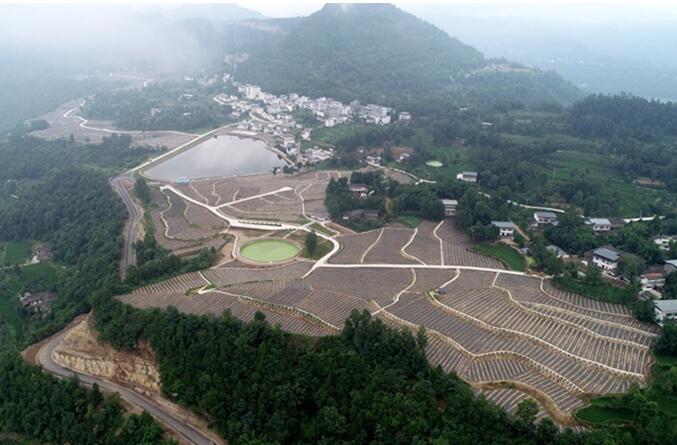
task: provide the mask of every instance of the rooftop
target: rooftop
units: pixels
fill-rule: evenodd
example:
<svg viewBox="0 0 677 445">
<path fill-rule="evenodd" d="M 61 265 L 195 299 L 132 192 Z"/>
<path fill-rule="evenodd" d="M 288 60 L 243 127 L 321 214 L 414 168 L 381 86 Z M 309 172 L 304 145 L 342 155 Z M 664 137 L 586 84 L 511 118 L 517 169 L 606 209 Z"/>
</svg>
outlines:
<svg viewBox="0 0 677 445">
<path fill-rule="evenodd" d="M 452 206 L 456 206 L 458 203 L 458 201 L 453 199 L 442 199 L 441 201 L 443 205 L 448 206 L 446 205 Z"/>
<path fill-rule="evenodd" d="M 569 255 L 563 249 L 558 246 L 554 245 L 550 244 L 552 245 L 545 246 L 548 251 L 557 255 Z"/>
<path fill-rule="evenodd" d="M 534 215 L 539 218 L 557 218 L 557 216 L 555 213 L 551 212 L 535 212 Z"/>
<path fill-rule="evenodd" d="M 464 176 L 477 176 L 478 174 L 477 172 L 473 171 L 463 171 L 461 174 Z"/>
<path fill-rule="evenodd" d="M 611 223 L 609 219 L 605 218 L 588 218 L 588 222 L 591 224 L 596 225 L 611 225 Z"/>
<path fill-rule="evenodd" d="M 677 299 L 673 299 L 671 300 L 659 300 L 655 301 L 655 305 L 660 311 L 665 313 L 670 312 L 677 312 Z"/>
<path fill-rule="evenodd" d="M 516 227 L 514 223 L 510 221 L 491 221 L 491 224 L 499 228 L 506 229 L 513 229 Z"/>
<path fill-rule="evenodd" d="M 619 252 L 611 248 L 607 247 L 602 247 L 593 251 L 593 255 L 601 257 L 611 261 L 617 261 L 621 258 Z"/>
</svg>

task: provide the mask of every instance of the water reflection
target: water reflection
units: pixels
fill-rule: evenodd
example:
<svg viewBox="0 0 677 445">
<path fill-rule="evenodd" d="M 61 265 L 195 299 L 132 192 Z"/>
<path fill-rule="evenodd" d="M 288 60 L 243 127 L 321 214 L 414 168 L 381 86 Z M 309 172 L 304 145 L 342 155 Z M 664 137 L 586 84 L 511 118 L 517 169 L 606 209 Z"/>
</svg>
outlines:
<svg viewBox="0 0 677 445">
<path fill-rule="evenodd" d="M 179 178 L 197 179 L 211 177 L 239 175 L 271 171 L 275 167 L 281 167 L 285 164 L 276 154 L 266 149 L 265 143 L 254 139 L 226 135 L 212 138 L 165 161 L 147 170 L 149 176 L 167 181 L 174 181 Z"/>
</svg>

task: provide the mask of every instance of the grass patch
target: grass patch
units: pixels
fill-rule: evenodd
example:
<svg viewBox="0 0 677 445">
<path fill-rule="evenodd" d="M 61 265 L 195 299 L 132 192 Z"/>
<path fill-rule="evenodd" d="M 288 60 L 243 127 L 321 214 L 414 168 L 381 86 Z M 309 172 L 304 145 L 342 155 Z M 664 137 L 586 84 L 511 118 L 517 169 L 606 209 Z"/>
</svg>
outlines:
<svg viewBox="0 0 677 445">
<path fill-rule="evenodd" d="M 624 304 L 632 295 L 632 287 L 622 288 L 612 286 L 603 282 L 598 284 L 591 284 L 579 279 L 575 279 L 567 275 L 568 276 L 559 276 L 554 278 L 553 283 L 560 289 L 574 293 L 580 294 L 593 299 L 620 304 Z"/>
<path fill-rule="evenodd" d="M 31 241 L 27 240 L 20 240 L 18 241 L 13 241 L 7 242 L 4 246 L 4 253 L 3 258 L 6 263 L 10 265 L 22 264 L 29 260 L 32 247 Z"/>
<path fill-rule="evenodd" d="M 575 417 L 584 422 L 599 426 L 617 424 L 626 424 L 632 421 L 633 417 L 632 411 L 628 409 L 619 408 L 617 398 L 613 397 L 602 397 L 591 400 L 589 405 L 575 412 Z"/>
<path fill-rule="evenodd" d="M 312 131 L 311 136 L 312 141 L 318 143 L 318 145 L 334 145 L 341 139 L 352 134 L 357 131 L 361 130 L 365 125 L 353 123 L 354 124 L 344 124 L 331 127 L 321 127 Z"/>
<path fill-rule="evenodd" d="M 656 364 L 662 365 L 668 367 L 677 366 L 677 357 L 673 356 L 668 356 L 664 355 L 656 354 L 655 359 L 656 357 Z"/>
<path fill-rule="evenodd" d="M 314 223 L 310 225 L 310 228 L 314 230 L 315 232 L 322 233 L 328 236 L 332 236 L 336 233 L 335 232 L 328 228 L 318 223 Z"/>
<path fill-rule="evenodd" d="M 22 279 L 33 282 L 40 282 L 43 288 L 52 288 L 56 287 L 57 277 L 57 270 L 52 263 L 36 263 L 38 264 L 33 264 L 22 267 L 21 271 L 22 275 Z"/>
<path fill-rule="evenodd" d="M 477 251 L 496 258 L 508 266 L 512 271 L 525 271 L 526 267 L 526 260 L 519 252 L 512 248 L 503 244 L 485 244 L 474 247 L 473 250 Z"/>
<path fill-rule="evenodd" d="M 318 242 L 316 250 L 314 254 L 310 254 L 305 246 L 302 253 L 303 258 L 314 260 L 318 260 L 324 256 L 331 251 L 333 245 L 330 241 L 318 238 Z"/>
<path fill-rule="evenodd" d="M 20 289 L 18 283 L 14 280 L 10 280 L 6 282 L 6 288 L 0 292 L 0 317 L 2 317 L 13 330 L 17 340 L 21 341 L 23 338 L 23 330 L 24 326 L 22 321 L 18 314 L 18 294 Z"/>
<path fill-rule="evenodd" d="M 422 220 L 423 219 L 416 215 L 400 215 L 395 221 L 413 229 L 417 227 L 421 224 Z"/>
</svg>

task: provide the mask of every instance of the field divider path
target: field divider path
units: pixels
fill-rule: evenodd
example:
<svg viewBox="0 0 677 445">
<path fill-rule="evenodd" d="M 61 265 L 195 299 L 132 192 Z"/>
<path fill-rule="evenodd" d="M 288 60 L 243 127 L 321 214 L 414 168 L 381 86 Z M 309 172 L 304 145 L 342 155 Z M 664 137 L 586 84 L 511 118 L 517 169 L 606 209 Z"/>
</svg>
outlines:
<svg viewBox="0 0 677 445">
<path fill-rule="evenodd" d="M 438 229 L 443 225 L 444 221 L 444 219 L 438 223 L 434 229 L 433 232 L 434 237 L 439 241 L 440 259 L 441 263 L 439 264 L 444 265 L 445 265 L 444 256 L 444 243 L 437 233 Z"/>
<path fill-rule="evenodd" d="M 164 216 L 167 211 L 171 210 L 171 209 L 173 205 L 170 196 L 167 194 L 161 189 L 160 188 L 160 192 L 164 195 L 167 200 L 168 204 L 167 208 L 162 210 L 159 215 L 165 227 L 164 234 L 165 237 L 169 239 L 177 239 L 169 235 L 169 233 L 170 227 L 168 222 L 165 218 Z"/>
<path fill-rule="evenodd" d="M 486 330 L 498 333 L 530 340 L 571 359 L 579 361 L 590 366 L 620 377 L 638 379 L 645 382 L 645 376 L 640 373 L 621 369 L 585 358 L 569 352 L 553 344 L 534 335 L 508 328 L 495 326 L 471 315 L 453 308 L 439 301 L 432 293 L 427 293 L 434 305 L 460 318 L 470 322 Z"/>
<path fill-rule="evenodd" d="M 209 204 L 209 199 L 203 195 L 194 187 L 192 183 L 189 183 L 189 186 L 196 194 L 198 196 L 204 200 L 205 204 Z"/>
<path fill-rule="evenodd" d="M 467 349 L 459 343 L 450 337 L 436 330 L 423 326 L 427 334 L 431 334 L 474 361 L 489 360 L 499 358 L 504 358 L 513 359 L 525 364 L 560 385 L 569 392 L 573 394 L 582 394 L 585 392 L 577 385 L 556 371 L 537 361 L 520 353 L 512 351 L 502 350 L 480 353 L 475 353 Z M 415 331 L 419 330 L 420 326 L 407 320 L 401 318 L 389 311 L 380 308 L 382 314 L 387 317 Z M 545 397 L 550 398 L 544 394 Z"/>
<path fill-rule="evenodd" d="M 290 191 L 294 190 L 290 187 L 286 186 L 279 189 L 269 192 L 259 194 L 237 200 L 235 200 L 216 206 L 212 206 L 218 210 L 224 207 L 235 205 L 244 202 L 261 198 L 262 200 L 265 196 L 274 195 L 281 192 Z"/>
<path fill-rule="evenodd" d="M 418 262 L 423 265 L 427 264 L 426 263 L 415 256 L 406 252 L 406 248 L 410 246 L 413 242 L 415 238 L 418 233 L 418 228 L 415 228 L 413 233 L 410 238 L 405 245 L 404 244 L 400 250 L 400 252 L 401 256 Z"/>
<path fill-rule="evenodd" d="M 417 275 L 415 269 L 411 269 L 412 277 L 412 281 L 404 288 L 399 291 L 393 298 L 392 302 L 382 308 L 381 309 L 377 302 L 372 300 L 376 306 L 379 306 L 379 308 L 376 312 L 372 313 L 372 316 L 377 314 L 382 311 L 387 310 L 391 306 L 399 302 L 400 297 L 415 285 L 417 281 Z"/>
<path fill-rule="evenodd" d="M 366 256 L 375 245 L 381 240 L 384 231 L 383 227 L 381 230 L 380 228 L 379 234 L 376 239 L 363 253 L 360 259 L 360 264 L 364 264 L 364 260 Z"/>
<path fill-rule="evenodd" d="M 461 271 L 457 268 L 455 270 L 455 275 L 447 281 L 438 287 L 441 289 L 442 289 L 448 286 L 458 279 L 461 275 Z"/>
<path fill-rule="evenodd" d="M 535 314 L 538 317 L 546 318 L 554 321 L 554 322 L 563 324 L 585 333 L 593 337 L 612 342 L 638 348 L 646 351 L 650 349 L 649 346 L 620 338 L 603 335 L 593 330 L 570 321 L 561 319 L 554 316 L 542 313 L 526 306 L 514 298 L 511 291 L 495 284 L 500 274 L 501 273 L 496 273 L 492 283 L 492 287 L 501 291 L 506 294 L 510 303 L 518 308 L 527 312 Z"/>
</svg>

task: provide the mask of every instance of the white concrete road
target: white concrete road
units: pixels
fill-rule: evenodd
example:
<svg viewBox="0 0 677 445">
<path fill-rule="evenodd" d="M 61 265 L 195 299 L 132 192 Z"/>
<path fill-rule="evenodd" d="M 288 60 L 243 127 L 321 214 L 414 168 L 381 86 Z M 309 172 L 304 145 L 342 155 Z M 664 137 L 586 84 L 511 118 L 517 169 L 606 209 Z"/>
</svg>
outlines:
<svg viewBox="0 0 677 445">
<path fill-rule="evenodd" d="M 53 353 L 70 329 L 66 329 L 54 336 L 40 348 L 36 356 L 36 361 L 47 371 L 59 377 L 66 378 L 77 377 L 81 383 L 89 385 L 97 384 L 101 389 L 119 393 L 121 398 L 133 405 L 151 414 L 156 420 L 170 429 L 190 444 L 201 445 L 213 445 L 218 444 L 209 435 L 190 424 L 184 419 L 172 413 L 155 401 L 128 388 L 100 378 L 68 369 L 62 367 L 53 361 Z"/>
</svg>

